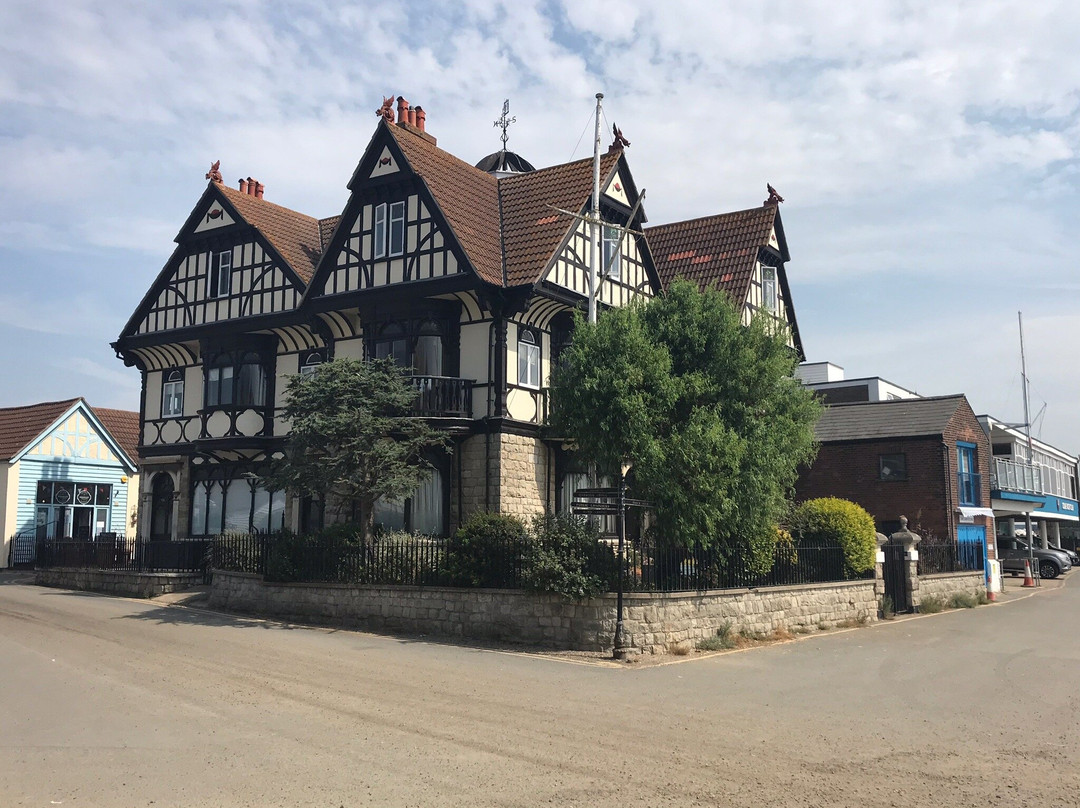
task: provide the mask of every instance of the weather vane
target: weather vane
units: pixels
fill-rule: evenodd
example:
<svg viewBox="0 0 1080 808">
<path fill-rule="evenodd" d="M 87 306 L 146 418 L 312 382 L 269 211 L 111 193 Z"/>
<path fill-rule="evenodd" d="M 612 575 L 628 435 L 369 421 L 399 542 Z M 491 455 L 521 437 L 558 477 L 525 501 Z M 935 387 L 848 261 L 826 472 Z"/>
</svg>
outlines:
<svg viewBox="0 0 1080 808">
<path fill-rule="evenodd" d="M 494 126 L 502 129 L 502 133 L 501 138 L 503 146 L 503 151 L 505 151 L 508 138 L 507 130 L 512 123 L 516 122 L 516 116 L 508 117 L 509 111 L 509 99 L 505 99 L 502 110 L 502 114 L 500 118 L 494 122 Z"/>
</svg>

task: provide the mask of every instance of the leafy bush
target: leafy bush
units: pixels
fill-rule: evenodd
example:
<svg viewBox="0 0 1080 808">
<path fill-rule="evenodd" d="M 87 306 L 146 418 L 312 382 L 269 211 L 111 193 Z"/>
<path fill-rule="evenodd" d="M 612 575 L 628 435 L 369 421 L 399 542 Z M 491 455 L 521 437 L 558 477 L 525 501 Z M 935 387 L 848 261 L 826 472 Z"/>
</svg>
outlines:
<svg viewBox="0 0 1080 808">
<path fill-rule="evenodd" d="M 523 585 L 528 591 L 557 593 L 568 599 L 580 601 L 593 597 L 606 589 L 609 581 L 614 581 L 618 573 L 617 559 L 610 546 L 600 541 L 597 529 L 581 517 L 568 514 L 534 516 L 531 526 L 532 540 L 526 551 Z"/>
<path fill-rule="evenodd" d="M 510 515 L 486 512 L 478 512 L 469 517 L 448 542 L 443 577 L 445 584 L 452 586 L 502 588 L 513 586 L 529 541 L 525 524 L 519 519 Z"/>
<path fill-rule="evenodd" d="M 823 498 L 805 501 L 795 509 L 793 528 L 804 540 L 817 541 L 843 548 L 846 573 L 856 575 L 873 568 L 877 550 L 875 525 L 872 516 L 864 509 L 855 503 L 837 498 Z"/>
</svg>

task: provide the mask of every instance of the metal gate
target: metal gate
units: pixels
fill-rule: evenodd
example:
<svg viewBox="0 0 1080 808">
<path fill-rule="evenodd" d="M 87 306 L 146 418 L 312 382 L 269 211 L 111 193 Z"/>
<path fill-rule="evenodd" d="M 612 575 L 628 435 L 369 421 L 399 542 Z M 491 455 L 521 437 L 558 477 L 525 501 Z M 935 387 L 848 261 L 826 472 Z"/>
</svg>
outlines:
<svg viewBox="0 0 1080 808">
<path fill-rule="evenodd" d="M 885 558 L 883 569 L 883 573 L 886 596 L 891 599 L 895 613 L 904 613 L 912 610 L 911 595 L 908 583 L 907 568 L 908 563 L 905 554 L 905 550 L 903 544 L 887 544 L 883 547 Z"/>
</svg>

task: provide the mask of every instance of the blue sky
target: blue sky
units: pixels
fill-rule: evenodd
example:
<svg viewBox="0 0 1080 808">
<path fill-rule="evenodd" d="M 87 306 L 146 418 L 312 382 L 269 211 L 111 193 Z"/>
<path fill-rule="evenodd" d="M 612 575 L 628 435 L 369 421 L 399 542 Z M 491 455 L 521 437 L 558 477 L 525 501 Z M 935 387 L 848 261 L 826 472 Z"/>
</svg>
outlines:
<svg viewBox="0 0 1080 808">
<path fill-rule="evenodd" d="M 758 205 L 769 181 L 788 199 L 781 209 L 793 259 L 787 268 L 808 359 L 842 364 L 850 377 L 877 374 L 925 394 L 967 393 L 975 409 L 1010 421 L 1022 418 L 1016 312 L 1023 309 L 1034 410 L 1046 407 L 1035 433 L 1073 452 L 1079 451 L 1080 393 L 1074 352 L 1080 329 L 1080 288 L 1071 243 L 1078 216 L 1079 5 L 1062 2 L 693 2 L 472 0 L 457 4 L 228 0 L 170 3 L 123 0 L 7 0 L 0 8 L 0 358 L 5 371 L 0 406 L 82 395 L 95 405 L 138 408 L 139 375 L 115 359 L 109 346 L 171 252 L 173 238 L 205 185 L 205 169 L 218 158 L 227 182 L 250 175 L 265 183 L 269 200 L 321 217 L 340 212 L 347 198 L 345 185 L 376 123 L 374 111 L 391 92 L 423 106 L 440 146 L 473 163 L 500 144 L 492 124 L 507 96 L 517 117 L 509 145 L 539 167 L 587 155 L 593 94 L 605 92 L 605 113 L 632 141 L 628 157 L 653 224 Z"/>
</svg>

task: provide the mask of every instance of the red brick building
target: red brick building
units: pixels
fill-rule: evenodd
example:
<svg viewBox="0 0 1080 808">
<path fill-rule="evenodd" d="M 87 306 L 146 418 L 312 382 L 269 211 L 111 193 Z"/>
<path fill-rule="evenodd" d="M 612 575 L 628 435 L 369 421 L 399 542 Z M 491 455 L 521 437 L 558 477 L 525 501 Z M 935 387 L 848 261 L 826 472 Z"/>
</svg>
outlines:
<svg viewBox="0 0 1080 808">
<path fill-rule="evenodd" d="M 879 531 L 889 535 L 899 528 L 899 516 L 908 516 L 912 528 L 925 535 L 973 541 L 978 533 L 987 543 L 988 557 L 994 558 L 993 518 L 990 506 L 990 444 L 964 395 L 834 405 L 826 409 L 815 430 L 821 449 L 812 467 L 803 470 L 796 487 L 797 501 L 821 497 L 838 497 L 854 501 L 871 513 Z"/>
</svg>

